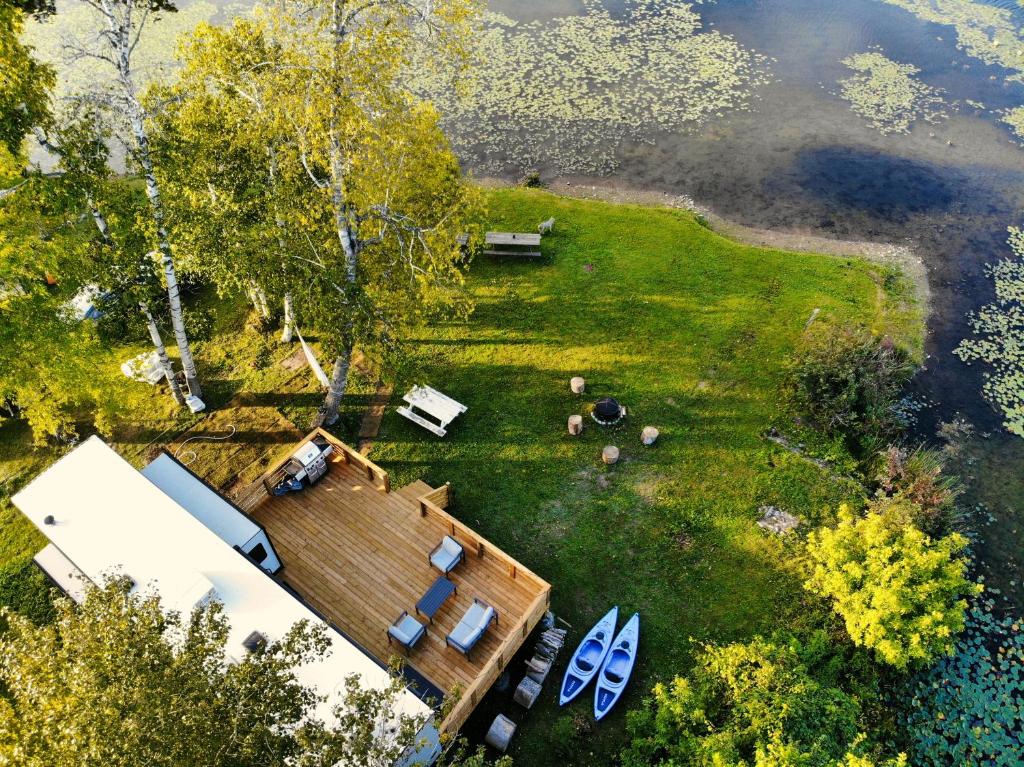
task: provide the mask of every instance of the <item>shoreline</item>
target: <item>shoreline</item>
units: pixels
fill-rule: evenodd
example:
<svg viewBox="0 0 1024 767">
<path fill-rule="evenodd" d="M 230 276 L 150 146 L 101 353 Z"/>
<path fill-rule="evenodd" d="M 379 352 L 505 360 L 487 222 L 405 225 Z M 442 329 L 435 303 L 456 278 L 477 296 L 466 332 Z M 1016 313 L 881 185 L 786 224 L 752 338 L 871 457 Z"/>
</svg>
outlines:
<svg viewBox="0 0 1024 767">
<path fill-rule="evenodd" d="M 713 232 L 734 241 L 753 246 L 842 257 L 857 257 L 889 267 L 896 267 L 914 284 L 914 295 L 921 309 L 922 323 L 927 324 L 931 309 L 931 294 L 925 262 L 909 246 L 886 243 L 828 238 L 810 231 L 762 229 L 741 224 L 720 215 L 686 195 L 632 188 L 608 179 L 579 178 L 560 176 L 545 183 L 541 188 L 555 195 L 580 199 L 591 199 L 620 204 L 629 204 L 687 210 L 704 218 Z M 513 187 L 516 183 L 497 177 L 480 177 L 475 182 L 484 187 Z"/>
</svg>

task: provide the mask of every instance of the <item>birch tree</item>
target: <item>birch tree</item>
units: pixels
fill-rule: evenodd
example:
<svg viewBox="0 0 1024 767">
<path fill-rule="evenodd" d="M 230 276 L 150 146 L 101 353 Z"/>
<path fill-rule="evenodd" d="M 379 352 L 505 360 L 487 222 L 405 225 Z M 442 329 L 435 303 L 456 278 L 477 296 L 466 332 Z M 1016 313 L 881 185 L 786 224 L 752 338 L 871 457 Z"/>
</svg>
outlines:
<svg viewBox="0 0 1024 767">
<path fill-rule="evenodd" d="M 305 186 L 281 171 L 281 155 L 292 152 L 282 131 L 274 127 L 272 102 L 278 98 L 285 82 L 277 74 L 285 59 L 259 23 L 239 18 L 228 29 L 202 24 L 182 44 L 182 68 L 175 86 L 151 91 L 149 99 L 167 104 L 155 122 L 154 139 L 164 159 L 160 171 L 178 227 L 174 234 L 185 264 L 208 277 L 220 291 L 246 294 L 261 317 L 270 317 L 269 300 L 284 304 L 283 341 L 291 341 L 296 306 L 283 277 L 291 257 L 306 248 L 295 222 L 310 201 Z"/>
<path fill-rule="evenodd" d="M 59 123 L 55 121 L 50 127 L 36 126 L 34 132 L 39 144 L 57 158 L 59 179 L 53 179 L 52 186 L 68 198 L 68 205 L 72 210 L 84 203 L 96 229 L 100 247 L 93 249 L 94 257 L 83 263 L 78 279 L 79 284 L 91 284 L 120 301 L 136 306 L 143 316 L 171 395 L 178 404 L 184 404 L 184 396 L 165 347 L 159 326 L 150 307 L 158 298 L 159 283 L 153 259 L 149 256 L 144 237 L 139 235 L 133 195 L 122 183 L 111 183 L 106 134 L 100 117 L 90 109 L 68 111 Z M 122 209 L 119 219 L 128 223 L 115 235 L 106 210 L 119 204 Z"/>
<path fill-rule="evenodd" d="M 470 193 L 459 181 L 458 164 L 438 126 L 436 112 L 410 95 L 404 81 L 414 56 L 418 65 L 457 69 L 467 62 L 466 41 L 470 40 L 480 7 L 467 0 L 383 0 L 367 3 L 356 0 L 311 0 L 292 5 L 291 30 L 304 49 L 312 52 L 304 88 L 291 91 L 298 97 L 290 107 L 301 164 L 328 208 L 338 248 L 324 249 L 316 258 L 330 276 L 328 288 L 340 295 L 345 319 L 326 315 L 335 310 L 335 301 L 316 302 L 324 311 L 319 320 L 335 329 L 331 339 L 335 358 L 328 392 L 318 421 L 333 424 L 347 386 L 352 353 L 356 344 L 395 348 L 404 326 L 422 316 L 419 305 L 429 293 L 449 289 L 461 281 L 458 235 L 470 206 Z M 340 250 L 340 269 L 332 269 L 326 261 L 331 250 Z"/>
<path fill-rule="evenodd" d="M 461 290 L 463 257 L 458 239 L 479 213 L 479 195 L 465 183 L 432 107 L 415 99 L 403 85 L 414 52 L 428 65 L 458 67 L 463 60 L 462 40 L 470 34 L 477 7 L 463 0 L 429 4 L 396 0 L 365 4 L 341 1 L 276 5 L 225 30 L 201 26 L 183 46 L 183 67 L 165 134 L 181 147 L 164 171 L 175 174 L 175 201 L 187 203 L 196 219 L 186 228 L 209 241 L 193 243 L 198 264 L 245 289 L 244 279 L 255 279 L 279 298 L 288 298 L 318 331 L 323 346 L 334 359 L 330 387 L 318 420 L 328 424 L 336 421 L 355 346 L 382 357 L 399 351 L 406 328 L 441 310 L 450 316 L 466 308 Z"/>
<path fill-rule="evenodd" d="M 133 58 L 138 42 L 159 15 L 175 9 L 165 0 L 81 0 L 94 11 L 97 24 L 93 40 L 68 42 L 68 50 L 73 58 L 96 60 L 107 66 L 113 76 L 113 85 L 109 89 L 81 95 L 82 99 L 93 103 L 119 117 L 126 129 L 124 141 L 127 152 L 137 166 L 144 181 L 154 239 L 167 294 L 173 330 L 188 388 L 191 394 L 201 397 L 201 388 L 186 331 L 174 256 L 168 233 L 167 213 L 156 171 L 156 165 L 150 142 L 149 123 L 151 116 L 143 105 Z"/>
</svg>

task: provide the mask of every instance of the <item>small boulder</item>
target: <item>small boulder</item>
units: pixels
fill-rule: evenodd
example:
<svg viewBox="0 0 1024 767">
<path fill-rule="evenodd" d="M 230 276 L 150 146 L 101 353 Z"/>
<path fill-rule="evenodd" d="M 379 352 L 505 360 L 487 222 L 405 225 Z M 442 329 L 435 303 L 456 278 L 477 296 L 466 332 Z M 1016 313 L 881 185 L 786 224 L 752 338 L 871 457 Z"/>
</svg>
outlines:
<svg viewBox="0 0 1024 767">
<path fill-rule="evenodd" d="M 765 505 L 758 508 L 762 516 L 757 523 L 762 529 L 777 535 L 785 535 L 797 527 L 800 523 L 800 519 L 793 515 L 774 506 Z"/>
<path fill-rule="evenodd" d="M 645 426 L 641 433 L 641 440 L 643 445 L 650 446 L 654 444 L 658 438 L 659 434 L 659 430 L 652 426 Z"/>
</svg>

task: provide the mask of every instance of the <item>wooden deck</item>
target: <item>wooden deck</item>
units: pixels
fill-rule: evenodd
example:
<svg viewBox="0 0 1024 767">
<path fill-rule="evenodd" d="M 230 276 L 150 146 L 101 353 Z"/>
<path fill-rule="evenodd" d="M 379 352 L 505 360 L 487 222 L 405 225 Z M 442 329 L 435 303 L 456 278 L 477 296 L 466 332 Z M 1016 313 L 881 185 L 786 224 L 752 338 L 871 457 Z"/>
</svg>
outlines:
<svg viewBox="0 0 1024 767">
<path fill-rule="evenodd" d="M 249 514 L 266 529 L 283 562 L 282 579 L 331 622 L 383 663 L 401 649 L 387 642 L 386 629 L 404 609 L 413 614 L 415 604 L 439 574 L 428 564 L 429 553 L 445 534 L 452 534 L 466 548 L 467 558 L 450 576 L 459 589 L 434 616 L 434 621 L 406 663 L 444 693 L 459 688 L 462 696 L 441 727 L 448 731 L 457 730 L 547 609 L 551 586 L 443 511 L 451 494 L 447 486 L 435 490 L 421 481 L 392 492 L 385 472 L 360 455 L 332 438 L 336 450 L 329 473 L 312 488 L 280 497 L 257 492 L 249 503 Z M 495 607 L 499 618 L 472 651 L 472 661 L 446 645 L 445 639 L 476 596 Z"/>
</svg>

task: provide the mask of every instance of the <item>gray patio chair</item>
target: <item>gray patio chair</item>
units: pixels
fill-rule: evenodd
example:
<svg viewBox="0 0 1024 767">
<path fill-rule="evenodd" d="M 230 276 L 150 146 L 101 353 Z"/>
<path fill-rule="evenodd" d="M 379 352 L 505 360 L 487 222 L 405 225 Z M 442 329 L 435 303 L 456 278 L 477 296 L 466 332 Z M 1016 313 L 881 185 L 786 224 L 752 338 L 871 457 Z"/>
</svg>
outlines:
<svg viewBox="0 0 1024 767">
<path fill-rule="evenodd" d="M 389 646 L 394 638 L 402 647 L 408 657 L 409 652 L 426 633 L 426 626 L 404 611 L 387 630 Z"/>
<path fill-rule="evenodd" d="M 465 555 L 464 548 L 454 538 L 446 535 L 438 545 L 430 552 L 429 559 L 430 564 L 446 575 L 452 571 L 458 564 L 464 560 Z"/>
</svg>

